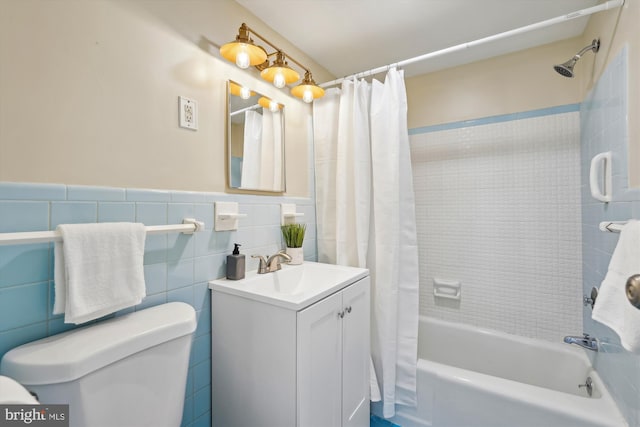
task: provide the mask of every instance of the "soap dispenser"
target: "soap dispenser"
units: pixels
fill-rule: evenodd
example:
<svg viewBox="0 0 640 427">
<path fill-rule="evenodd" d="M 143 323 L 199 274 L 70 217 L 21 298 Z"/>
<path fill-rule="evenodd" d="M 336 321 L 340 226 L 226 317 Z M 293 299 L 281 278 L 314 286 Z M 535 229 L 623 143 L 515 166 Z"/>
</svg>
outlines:
<svg viewBox="0 0 640 427">
<path fill-rule="evenodd" d="M 240 254 L 239 250 L 240 244 L 234 243 L 234 249 L 232 254 L 227 256 L 226 271 L 226 278 L 230 280 L 242 280 L 245 276 L 245 254 Z"/>
</svg>

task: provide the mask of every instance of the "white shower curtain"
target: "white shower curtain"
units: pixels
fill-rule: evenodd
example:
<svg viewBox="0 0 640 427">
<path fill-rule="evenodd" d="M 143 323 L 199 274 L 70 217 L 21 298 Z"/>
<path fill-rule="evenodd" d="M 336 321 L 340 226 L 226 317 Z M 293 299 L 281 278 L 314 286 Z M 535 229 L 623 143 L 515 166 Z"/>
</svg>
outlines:
<svg viewBox="0 0 640 427">
<path fill-rule="evenodd" d="M 244 130 L 243 151 L 242 173 L 241 178 L 241 188 L 252 189 L 260 188 L 261 176 L 262 135 L 262 115 L 255 111 L 249 110 L 245 112 Z"/>
<path fill-rule="evenodd" d="M 314 136 L 316 169 L 317 231 L 319 261 L 324 262 L 370 268 L 372 283 L 372 357 L 383 403 L 383 415 L 388 418 L 395 414 L 395 404 L 415 405 L 418 311 L 418 260 L 414 200 L 406 116 L 407 108 L 403 72 L 392 68 L 388 73 L 384 84 L 376 81 L 371 85 L 363 81 L 345 81 L 340 89 L 329 89 L 324 98 L 314 101 Z M 372 385 L 372 401 L 377 390 Z"/>
<path fill-rule="evenodd" d="M 282 150 L 282 115 L 280 111 L 273 112 L 263 107 L 262 118 L 262 128 L 261 161 L 263 165 L 271 165 L 261 169 L 261 184 L 260 189 L 283 190 L 282 179 L 282 157 L 283 159 Z"/>
<path fill-rule="evenodd" d="M 263 107 L 261 113 L 251 110 L 245 111 L 243 154 L 241 188 L 271 190 L 281 191 L 283 187 L 282 161 L 283 157 L 282 115 L 280 111 L 273 112 Z M 269 165 L 269 167 L 262 167 L 262 165 Z"/>
</svg>

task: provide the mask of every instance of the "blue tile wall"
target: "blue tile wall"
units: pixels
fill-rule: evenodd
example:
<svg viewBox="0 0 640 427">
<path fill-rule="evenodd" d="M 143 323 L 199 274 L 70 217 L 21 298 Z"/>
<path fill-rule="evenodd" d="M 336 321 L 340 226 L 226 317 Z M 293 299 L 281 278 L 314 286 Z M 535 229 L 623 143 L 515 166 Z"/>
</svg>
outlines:
<svg viewBox="0 0 640 427">
<path fill-rule="evenodd" d="M 316 260 L 315 207 L 313 198 L 274 197 L 195 192 L 5 182 L 0 184 L 0 233 L 52 230 L 60 223 L 135 221 L 150 225 L 181 223 L 184 217 L 193 217 L 206 223 L 204 231 L 191 235 L 172 234 L 148 236 L 145 245 L 144 271 L 147 295 L 140 305 L 110 315 L 116 316 L 172 301 L 186 302 L 196 308 L 198 322 L 191 353 L 182 426 L 211 426 L 211 309 L 208 281 L 225 276 L 226 256 L 237 242 L 242 244 L 242 252 L 246 254 L 248 270 L 257 268 L 256 261 L 247 256 L 254 253 L 269 254 L 283 247 L 279 230 L 280 216 L 280 203 L 296 203 L 308 226 L 304 246 L 306 260 Z M 71 329 L 73 325 L 64 324 L 62 315 L 52 315 L 53 299 L 53 244 L 0 246 L 0 357 L 13 347 Z M 237 201 L 240 205 L 240 211 L 249 215 L 243 218 L 238 231 L 218 232 L 213 231 L 215 201 Z"/>
<path fill-rule="evenodd" d="M 486 117 L 448 123 L 432 125 L 422 127 L 412 128 L 408 131 L 409 135 L 416 135 L 424 133 L 465 128 L 490 124 L 500 123 L 559 114 L 571 112 L 577 112 L 580 108 L 580 104 L 568 104 L 566 105 L 556 106 L 539 109 L 507 114 Z"/>
<path fill-rule="evenodd" d="M 601 221 L 640 218 L 640 189 L 628 189 L 628 149 L 628 73 L 627 62 L 628 54 L 626 46 L 610 63 L 598 82 L 581 105 L 580 115 L 581 121 L 582 217 L 583 289 L 588 296 L 592 287 L 599 287 L 606 274 L 611 256 L 617 243 L 619 234 L 599 231 L 598 226 Z M 591 319 L 591 307 L 585 307 L 583 313 L 584 331 L 602 340 L 599 353 L 590 354 L 596 367 L 629 424 L 634 427 L 640 424 L 640 357 L 624 350 L 616 333 L 603 325 Z M 609 203 L 598 202 L 591 197 L 588 176 L 591 158 L 603 151 L 612 151 L 613 191 L 613 201 Z"/>
</svg>

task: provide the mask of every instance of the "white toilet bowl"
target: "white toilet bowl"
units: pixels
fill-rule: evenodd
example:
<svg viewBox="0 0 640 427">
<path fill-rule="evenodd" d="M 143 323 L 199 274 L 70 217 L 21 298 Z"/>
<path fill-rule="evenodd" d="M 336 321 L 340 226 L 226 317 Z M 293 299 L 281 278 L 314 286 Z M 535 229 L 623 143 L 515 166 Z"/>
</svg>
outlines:
<svg viewBox="0 0 640 427">
<path fill-rule="evenodd" d="M 5 405 L 22 404 L 26 405 L 33 404 L 38 404 L 38 400 L 24 387 L 12 378 L 0 375 L 0 404 Z"/>
</svg>

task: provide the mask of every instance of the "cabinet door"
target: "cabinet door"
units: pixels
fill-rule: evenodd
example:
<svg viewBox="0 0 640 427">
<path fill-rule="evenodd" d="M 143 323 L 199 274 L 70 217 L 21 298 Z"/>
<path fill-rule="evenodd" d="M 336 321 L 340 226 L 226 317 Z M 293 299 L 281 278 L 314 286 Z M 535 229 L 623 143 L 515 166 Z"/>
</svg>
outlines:
<svg viewBox="0 0 640 427">
<path fill-rule="evenodd" d="M 298 359 L 297 374 L 298 396 L 298 427 L 305 427 L 316 426 L 321 427 L 341 427 L 341 393 L 342 383 L 341 379 L 342 357 L 342 319 L 339 315 L 342 311 L 342 294 L 338 292 L 299 312 L 297 316 L 297 345 Z"/>
<path fill-rule="evenodd" d="M 343 378 L 342 427 L 360 427 L 369 426 L 370 420 L 369 408 L 370 404 L 370 326 L 370 279 L 367 277 L 346 288 L 343 292 L 343 309 L 345 313 L 343 320 L 343 357 L 342 366 Z"/>
</svg>

